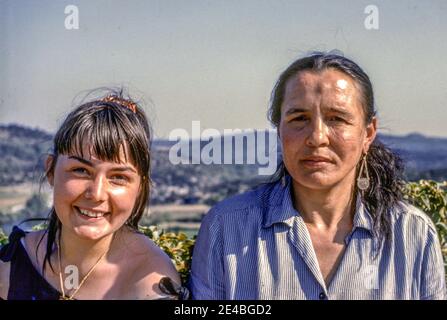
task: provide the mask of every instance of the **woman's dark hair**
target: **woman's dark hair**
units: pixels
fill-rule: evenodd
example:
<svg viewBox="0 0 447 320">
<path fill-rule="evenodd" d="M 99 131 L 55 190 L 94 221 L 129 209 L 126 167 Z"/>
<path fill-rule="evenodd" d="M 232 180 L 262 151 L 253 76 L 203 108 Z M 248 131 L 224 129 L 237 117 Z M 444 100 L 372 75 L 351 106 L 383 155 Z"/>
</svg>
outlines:
<svg viewBox="0 0 447 320">
<path fill-rule="evenodd" d="M 367 164 L 370 175 L 370 187 L 362 195 L 362 201 L 373 218 L 375 232 L 378 236 L 383 235 L 387 238 L 391 231 L 388 212 L 393 206 L 398 206 L 403 197 L 402 189 L 404 164 L 401 158 L 380 142 L 377 136 L 368 150 Z M 268 116 L 271 123 L 278 128 L 281 118 L 281 107 L 285 93 L 285 88 L 289 79 L 303 71 L 320 72 L 329 69 L 335 69 L 349 76 L 354 80 L 361 95 L 365 126 L 370 124 L 376 114 L 372 84 L 367 74 L 354 62 L 337 53 L 315 52 L 307 56 L 294 61 L 280 76 L 272 92 Z M 287 170 L 282 160 L 271 180 L 276 181 L 286 174 Z M 357 166 L 357 177 L 360 169 L 360 162 Z M 354 190 L 357 191 L 357 185 Z"/>
<path fill-rule="evenodd" d="M 45 173 L 43 180 L 53 175 L 57 160 L 59 155 L 78 155 L 83 157 L 83 145 L 87 140 L 90 148 L 89 152 L 104 161 L 120 162 L 120 150 L 126 150 L 125 155 L 131 158 L 125 160 L 131 162 L 136 168 L 141 178 L 140 190 L 131 214 L 125 224 L 133 230 L 137 231 L 139 222 L 148 204 L 151 181 L 150 176 L 151 157 L 150 159 L 151 129 L 144 111 L 129 96 L 124 96 L 123 89 L 108 89 L 106 95 L 82 104 L 69 113 L 56 133 L 54 137 L 50 164 Z M 38 247 L 47 233 L 47 240 L 45 257 L 43 263 L 42 270 L 44 274 L 47 261 L 52 270 L 51 257 L 58 232 L 62 225 L 53 206 L 49 214 L 47 229 L 39 242 Z"/>
</svg>

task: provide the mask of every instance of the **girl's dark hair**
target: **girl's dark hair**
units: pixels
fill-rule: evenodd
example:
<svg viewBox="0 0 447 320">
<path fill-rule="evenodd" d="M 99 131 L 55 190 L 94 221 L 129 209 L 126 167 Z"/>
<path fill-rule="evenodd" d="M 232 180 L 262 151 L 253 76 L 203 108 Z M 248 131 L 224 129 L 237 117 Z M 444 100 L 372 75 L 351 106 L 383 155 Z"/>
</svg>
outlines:
<svg viewBox="0 0 447 320">
<path fill-rule="evenodd" d="M 383 235 L 387 238 L 391 231 L 388 211 L 395 206 L 400 206 L 399 201 L 403 200 L 402 186 L 404 165 L 401 158 L 380 142 L 377 136 L 368 150 L 367 164 L 370 175 L 370 187 L 362 195 L 362 201 L 373 218 L 375 233 L 379 236 Z M 307 56 L 294 61 L 280 76 L 272 92 L 268 116 L 271 123 L 278 128 L 281 120 L 281 107 L 285 93 L 285 88 L 289 79 L 302 71 L 310 71 L 319 72 L 332 68 L 350 76 L 355 82 L 361 95 L 365 126 L 370 124 L 376 114 L 372 84 L 367 74 L 354 62 L 337 53 L 315 52 Z M 276 181 L 288 172 L 281 160 L 277 170 L 272 177 L 272 181 Z M 356 172 L 358 177 L 360 162 Z M 355 183 L 355 194 L 357 194 L 357 187 Z"/>
<path fill-rule="evenodd" d="M 131 214 L 125 224 L 133 230 L 137 231 L 139 222 L 148 204 L 151 181 L 150 176 L 151 157 L 150 159 L 151 129 L 144 111 L 129 96 L 124 96 L 123 89 L 108 89 L 106 95 L 82 104 L 69 113 L 56 133 L 53 141 L 52 160 L 44 175 L 43 180 L 54 174 L 55 166 L 59 155 L 63 154 L 78 155 L 83 157 L 83 145 L 87 140 L 90 145 L 89 152 L 104 161 L 120 162 L 120 150 L 127 150 L 128 160 L 136 167 L 141 178 L 140 190 Z M 45 272 L 46 261 L 53 270 L 51 263 L 51 257 L 58 232 L 61 227 L 61 223 L 53 206 L 49 212 L 48 226 L 37 247 L 38 248 L 47 233 L 46 251 L 41 273 Z"/>
</svg>

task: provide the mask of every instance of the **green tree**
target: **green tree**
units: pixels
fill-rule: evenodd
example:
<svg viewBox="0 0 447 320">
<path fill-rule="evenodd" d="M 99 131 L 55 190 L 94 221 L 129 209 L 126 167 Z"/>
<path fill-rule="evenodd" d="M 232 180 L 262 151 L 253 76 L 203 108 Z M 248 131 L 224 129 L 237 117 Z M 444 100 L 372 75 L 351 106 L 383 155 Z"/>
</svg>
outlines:
<svg viewBox="0 0 447 320">
<path fill-rule="evenodd" d="M 429 180 L 421 180 L 418 182 L 413 182 L 407 183 L 404 190 L 406 199 L 409 202 L 418 207 L 430 216 L 436 227 L 438 233 L 444 260 L 445 271 L 447 275 L 447 181 L 441 182 L 441 183 Z"/>
</svg>

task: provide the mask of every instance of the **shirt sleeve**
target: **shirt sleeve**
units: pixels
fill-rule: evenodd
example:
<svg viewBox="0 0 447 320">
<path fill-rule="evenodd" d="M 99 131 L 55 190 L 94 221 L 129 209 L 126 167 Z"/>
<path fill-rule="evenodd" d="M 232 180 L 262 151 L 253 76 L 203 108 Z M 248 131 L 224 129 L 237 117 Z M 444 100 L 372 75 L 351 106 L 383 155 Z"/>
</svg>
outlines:
<svg viewBox="0 0 447 320">
<path fill-rule="evenodd" d="M 211 209 L 202 222 L 195 245 L 193 253 L 190 283 L 190 289 L 193 299 L 202 300 L 221 300 L 225 299 L 224 271 L 223 264 L 223 245 L 221 220 L 216 209 Z"/>
<path fill-rule="evenodd" d="M 421 300 L 443 300 L 447 299 L 446 282 L 444 264 L 440 243 L 437 234 L 436 229 L 434 227 L 429 228 L 427 240 L 424 251 L 422 264 L 421 281 Z"/>
</svg>

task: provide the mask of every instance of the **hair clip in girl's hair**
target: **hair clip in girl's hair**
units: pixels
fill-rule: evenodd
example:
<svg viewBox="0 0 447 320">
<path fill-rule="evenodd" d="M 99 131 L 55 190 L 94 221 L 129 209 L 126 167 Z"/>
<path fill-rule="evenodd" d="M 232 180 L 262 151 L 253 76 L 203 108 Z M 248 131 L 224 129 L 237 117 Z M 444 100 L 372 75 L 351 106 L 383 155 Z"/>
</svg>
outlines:
<svg viewBox="0 0 447 320">
<path fill-rule="evenodd" d="M 99 100 L 103 102 L 111 102 L 116 103 L 130 110 L 134 113 L 136 113 L 136 109 L 137 107 L 135 103 L 131 101 L 121 98 L 115 95 L 110 95 L 106 97 Z"/>
</svg>

